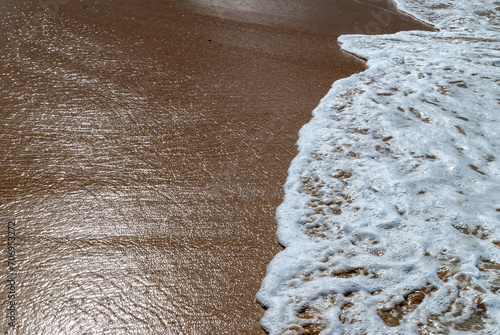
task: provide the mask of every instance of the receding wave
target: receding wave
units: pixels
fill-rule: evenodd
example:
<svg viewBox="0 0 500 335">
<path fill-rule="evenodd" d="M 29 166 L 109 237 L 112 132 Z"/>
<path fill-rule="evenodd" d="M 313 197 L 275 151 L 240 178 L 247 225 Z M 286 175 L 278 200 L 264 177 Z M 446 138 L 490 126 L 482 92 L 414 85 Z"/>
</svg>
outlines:
<svg viewBox="0 0 500 335">
<path fill-rule="evenodd" d="M 262 321 L 264 328 L 273 334 L 425 334 L 475 332 L 486 334 L 500 333 L 500 122 L 500 3 L 491 0 L 473 1 L 400 0 L 399 8 L 439 28 L 438 32 L 413 31 L 381 36 L 348 35 L 339 39 L 343 49 L 368 60 L 368 70 L 336 82 L 314 111 L 312 120 L 299 131 L 299 154 L 292 162 L 285 188 L 285 199 L 277 211 L 278 237 L 286 249 L 273 258 L 257 298 L 267 309 Z"/>
</svg>

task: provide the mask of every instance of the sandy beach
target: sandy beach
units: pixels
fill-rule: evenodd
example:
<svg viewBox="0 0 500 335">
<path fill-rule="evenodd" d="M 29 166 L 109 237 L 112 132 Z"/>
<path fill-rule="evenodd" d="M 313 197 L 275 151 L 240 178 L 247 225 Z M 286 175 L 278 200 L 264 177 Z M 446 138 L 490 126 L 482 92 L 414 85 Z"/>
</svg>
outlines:
<svg viewBox="0 0 500 335">
<path fill-rule="evenodd" d="M 334 81 L 365 69 L 363 61 L 338 49 L 337 36 L 350 33 L 388 33 L 427 27 L 396 11 L 393 4 L 383 1 L 240 1 L 236 5 L 223 0 L 175 1 L 130 0 L 101 2 L 69 0 L 44 12 L 39 6 L 8 2 L 3 4 L 2 31 L 20 48 L 14 52 L 6 38 L 0 55 L 1 129 L 0 216 L 5 227 L 2 235 L 7 239 L 7 222 L 15 219 L 17 232 L 16 325 L 12 328 L 2 318 L 0 330 L 14 334 L 264 334 L 259 322 L 264 310 L 254 299 L 271 258 L 282 249 L 276 238 L 275 210 L 282 200 L 287 169 L 296 152 L 297 133 Z"/>
</svg>

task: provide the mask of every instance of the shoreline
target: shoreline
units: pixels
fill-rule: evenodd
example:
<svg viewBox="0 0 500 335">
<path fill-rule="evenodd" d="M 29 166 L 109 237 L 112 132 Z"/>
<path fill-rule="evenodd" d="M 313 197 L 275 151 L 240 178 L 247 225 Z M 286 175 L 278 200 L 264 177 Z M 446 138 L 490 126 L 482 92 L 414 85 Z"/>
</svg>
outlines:
<svg viewBox="0 0 500 335">
<path fill-rule="evenodd" d="M 367 34 L 377 29 L 388 33 L 407 28 L 426 28 L 394 14 L 384 20 L 371 14 L 381 9 L 380 1 L 372 1 L 372 6 L 350 2 L 317 1 L 282 10 L 290 13 L 280 17 L 272 14 L 274 2 L 262 1 L 255 11 L 244 11 L 240 8 L 213 9 L 209 1 L 185 3 L 124 0 L 120 2 L 71 1 L 60 6 L 56 15 L 44 17 L 43 25 L 32 27 L 20 43 L 23 51 L 18 59 L 3 58 L 9 70 L 0 74 L 4 83 L 2 105 L 8 112 L 2 120 L 7 130 L 2 147 L 5 169 L 1 177 L 5 201 L 2 215 L 16 220 L 24 241 L 17 249 L 25 258 L 20 279 L 25 291 L 18 302 L 30 318 L 18 321 L 18 331 L 54 333 L 88 331 L 85 324 L 99 320 L 94 328 L 104 333 L 129 332 L 146 333 L 168 331 L 181 333 L 212 332 L 232 334 L 240 332 L 264 333 L 259 322 L 264 311 L 254 299 L 270 261 L 281 249 L 276 236 L 275 209 L 283 199 L 283 186 L 290 160 L 296 155 L 297 134 L 334 81 L 365 69 L 363 62 L 345 54 L 338 48 L 337 37 L 358 27 Z M 49 296 L 53 306 L 66 309 L 64 314 L 51 315 L 35 306 L 32 301 L 45 301 Z M 11 20 L 20 15 L 14 9 Z"/>
<path fill-rule="evenodd" d="M 298 143 L 299 153 L 292 162 L 285 187 L 285 199 L 278 209 L 278 236 L 285 249 L 273 259 L 257 298 L 268 308 L 262 321 L 265 328 L 272 334 L 333 333 L 405 333 L 466 331 L 493 333 L 498 330 L 499 250 L 498 217 L 498 135 L 496 131 L 499 121 L 495 97 L 499 96 L 494 84 L 499 76 L 495 39 L 498 35 L 498 20 L 494 20 L 494 3 L 477 5 L 463 0 L 451 7 L 434 8 L 410 1 L 401 1 L 413 13 L 432 22 L 440 30 L 403 32 L 381 36 L 340 36 L 342 47 L 368 60 L 368 70 L 336 82 L 314 112 L 312 120 L 302 128 Z"/>
</svg>

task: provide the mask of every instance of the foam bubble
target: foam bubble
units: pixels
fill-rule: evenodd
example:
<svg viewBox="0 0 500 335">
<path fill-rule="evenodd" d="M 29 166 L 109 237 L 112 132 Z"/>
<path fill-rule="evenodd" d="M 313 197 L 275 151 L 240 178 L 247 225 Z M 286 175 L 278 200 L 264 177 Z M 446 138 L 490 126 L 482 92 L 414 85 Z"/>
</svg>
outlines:
<svg viewBox="0 0 500 335">
<path fill-rule="evenodd" d="M 257 299 L 268 308 L 261 323 L 272 334 L 290 333 L 353 334 L 362 333 L 399 334 L 448 332 L 455 333 L 475 331 L 489 334 L 500 333 L 500 210 L 500 67 L 498 2 L 492 1 L 460 1 L 400 0 L 397 5 L 403 10 L 439 28 L 439 32 L 412 31 L 380 36 L 348 35 L 339 38 L 342 48 L 368 60 L 368 70 L 336 82 L 314 111 L 312 120 L 301 129 L 298 142 L 299 154 L 292 162 L 285 188 L 285 199 L 277 210 L 278 236 L 285 249 L 272 260 Z"/>
</svg>

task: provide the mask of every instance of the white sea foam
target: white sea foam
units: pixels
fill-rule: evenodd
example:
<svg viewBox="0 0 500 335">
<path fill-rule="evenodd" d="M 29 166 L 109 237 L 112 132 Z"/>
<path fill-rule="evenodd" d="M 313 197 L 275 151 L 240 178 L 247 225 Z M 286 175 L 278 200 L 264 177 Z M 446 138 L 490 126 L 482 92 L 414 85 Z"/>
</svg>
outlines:
<svg viewBox="0 0 500 335">
<path fill-rule="evenodd" d="M 500 50 L 500 2 L 491 0 L 399 0 L 399 8 L 439 28 L 439 32 L 407 32 L 378 36 L 350 35 L 338 39 L 344 49 L 368 60 L 368 70 L 337 82 L 315 110 L 311 121 L 301 129 L 298 142 L 299 154 L 292 162 L 285 188 L 285 199 L 277 211 L 278 237 L 286 248 L 272 260 L 257 299 L 268 308 L 261 323 L 272 334 L 404 334 L 465 333 L 500 334 Z"/>
</svg>

